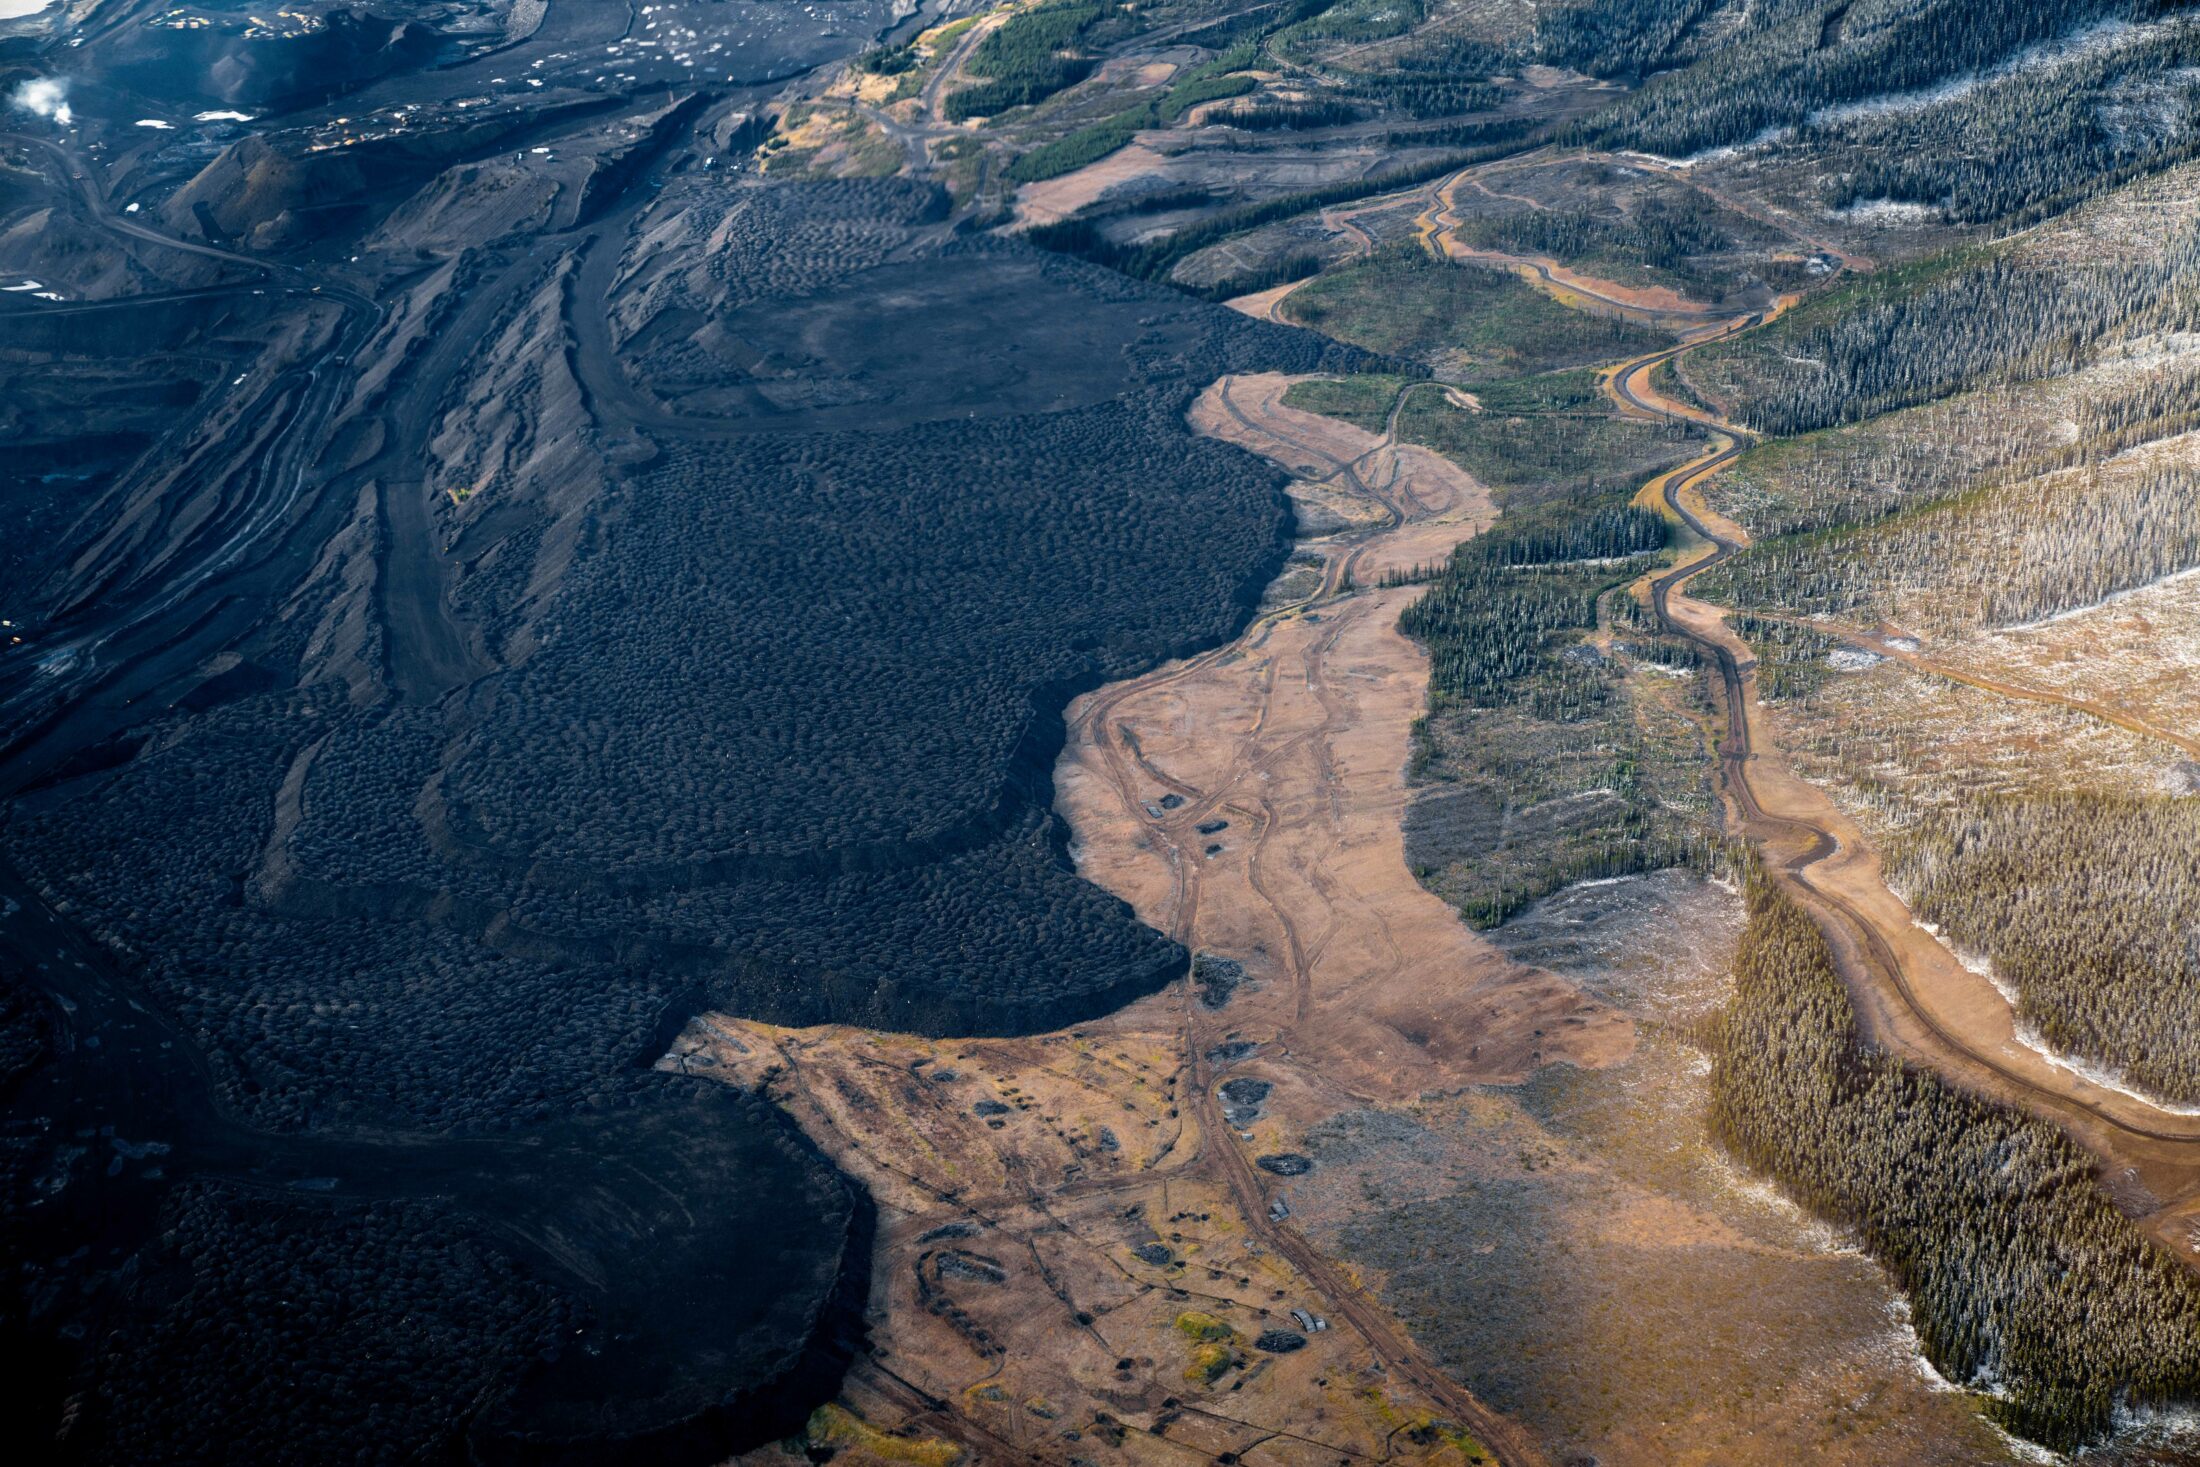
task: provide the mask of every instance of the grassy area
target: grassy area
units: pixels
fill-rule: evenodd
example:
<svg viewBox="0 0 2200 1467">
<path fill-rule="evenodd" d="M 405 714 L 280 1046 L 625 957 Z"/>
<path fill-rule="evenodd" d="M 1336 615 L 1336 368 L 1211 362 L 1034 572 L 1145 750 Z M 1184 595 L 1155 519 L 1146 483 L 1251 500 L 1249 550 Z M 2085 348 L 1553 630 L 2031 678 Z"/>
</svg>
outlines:
<svg viewBox="0 0 2200 1467">
<path fill-rule="evenodd" d="M 1608 416 L 1613 406 L 1602 386 L 1598 372 L 1590 369 L 1569 369 L 1480 386 L 1475 397 L 1487 413 L 1516 415 L 1542 414 Z"/>
<path fill-rule="evenodd" d="M 1184 1379 L 1200 1386 L 1210 1385 L 1243 1360 L 1235 1347 L 1238 1335 L 1233 1328 L 1211 1315 L 1198 1311 L 1185 1311 L 1175 1319 L 1175 1328 L 1190 1342 Z"/>
<path fill-rule="evenodd" d="M 1658 346 L 1667 338 L 1630 323 L 1568 310 L 1509 274 L 1438 260 L 1406 244 L 1328 272 L 1302 286 L 1285 301 L 1284 314 L 1297 323 L 1369 349 L 1428 361 L 1453 377 L 1469 381 L 1544 372 L 1555 368 L 1611 360 Z"/>
<path fill-rule="evenodd" d="M 1448 456 L 1505 498 L 1531 501 L 1570 495 L 1590 495 L 1633 484 L 1690 456 L 1702 442 L 1701 431 L 1621 419 L 1595 410 L 1593 377 L 1586 373 L 1566 373 L 1477 389 L 1483 411 L 1464 409 L 1439 390 L 1412 393 L 1398 419 L 1399 441 L 1424 445 Z"/>
<path fill-rule="evenodd" d="M 1677 358 L 1669 358 L 1652 369 L 1649 382 L 1653 390 L 1672 400 L 1703 412 L 1716 412 L 1715 408 L 1703 398 L 1681 372 Z"/>
<path fill-rule="evenodd" d="M 1703 440 L 1700 430 L 1640 422 L 1611 415 L 1594 371 L 1579 369 L 1478 386 L 1473 394 L 1481 410 L 1459 405 L 1439 384 L 1423 384 L 1411 391 L 1398 415 L 1398 441 L 1429 447 L 1451 458 L 1509 501 L 1523 505 L 1568 497 L 1587 499 L 1633 485 L 1694 453 Z M 1414 386 L 1398 376 L 1373 376 L 1310 380 L 1294 384 L 1282 399 L 1287 406 L 1334 417 L 1375 433 L 1384 429 L 1399 391 Z"/>
<path fill-rule="evenodd" d="M 1583 267 L 1627 284 L 1672 286 L 1692 294 L 1723 293 L 1741 285 L 1745 270 L 1731 255 L 1758 233 L 1753 223 L 1687 190 L 1645 195 L 1625 214 L 1617 215 L 1567 208 L 1535 209 L 1471 216 L 1459 225 L 1456 237 L 1472 247 L 1518 255 L 1543 256 Z M 1764 263 L 1756 260 L 1749 269 L 1761 272 Z"/>
<path fill-rule="evenodd" d="M 880 1461 L 909 1464 L 913 1467 L 954 1467 L 965 1459 L 961 1448 L 944 1440 L 898 1436 L 880 1430 L 840 1405 L 828 1403 L 811 1414 L 804 1433 L 804 1444 L 814 1451 L 856 1450 Z"/>
<path fill-rule="evenodd" d="M 780 124 L 780 131 L 768 140 L 760 155 L 763 172 L 774 177 L 884 178 L 896 175 L 907 159 L 901 146 L 861 114 L 827 107 L 802 105 L 790 108 Z"/>
<path fill-rule="evenodd" d="M 1311 379 L 1293 384 L 1281 399 L 1286 406 L 1337 418 L 1374 433 L 1382 431 L 1397 393 L 1408 385 L 1405 379 L 1393 376 L 1370 375 L 1331 379 Z"/>
<path fill-rule="evenodd" d="M 1192 1340 L 1202 1342 L 1226 1342 L 1235 1339 L 1235 1332 L 1230 1326 L 1211 1315 L 1200 1311 L 1187 1310 L 1179 1314 L 1175 1321 L 1176 1329 Z"/>
<path fill-rule="evenodd" d="M 1109 155 L 1131 141 L 1139 131 L 1172 123 L 1203 102 L 1244 95 L 1258 87 L 1257 78 L 1230 70 L 1237 58 L 1225 57 L 1191 69 L 1177 79 L 1163 96 L 1140 104 L 1040 146 L 1018 157 L 1008 170 L 1008 178 L 1017 183 L 1034 182 L 1066 174 Z M 1241 60 L 1249 66 L 1256 59 L 1249 48 Z"/>
</svg>

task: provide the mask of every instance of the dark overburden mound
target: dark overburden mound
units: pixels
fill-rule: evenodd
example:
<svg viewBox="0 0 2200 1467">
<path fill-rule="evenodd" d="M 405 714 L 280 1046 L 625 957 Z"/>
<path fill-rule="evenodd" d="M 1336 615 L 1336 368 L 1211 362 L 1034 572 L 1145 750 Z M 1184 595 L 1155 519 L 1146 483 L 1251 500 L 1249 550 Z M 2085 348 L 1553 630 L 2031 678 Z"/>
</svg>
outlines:
<svg viewBox="0 0 2200 1467">
<path fill-rule="evenodd" d="M 1188 956 L 1070 868 L 1049 782 L 1071 696 L 1229 636 L 1284 558 L 1291 523 L 1276 471 L 1185 426 L 1192 398 L 1226 371 L 1349 369 L 1352 353 L 1051 254 L 959 235 L 929 185 L 758 186 L 725 164 L 755 142 L 741 109 L 704 91 L 617 98 L 587 66 L 640 86 L 671 58 L 619 51 L 600 9 L 560 4 L 465 45 L 508 48 L 435 83 L 406 31 L 304 21 L 253 65 L 350 46 L 322 77 L 348 109 L 187 149 L 133 223 L 73 189 L 74 154 L 40 143 L 59 229 L 28 233 L 91 304 L 11 302 L 4 359 L 41 457 L 5 479 L 27 584 L 5 607 L 27 644 L 0 667 L 8 736 L 0 927 L 9 966 L 38 979 L 0 1009 L 12 1120 L 1 1178 L 11 1270 L 0 1334 L 45 1365 L 11 1381 L 11 1421 L 81 1460 L 711 1462 L 797 1428 L 857 1347 L 869 1252 L 868 1204 L 768 1105 L 714 1083 L 650 1070 L 698 1009 L 946 1032 L 1037 1030 L 1106 1010 L 1184 973 Z M 313 106 L 270 72 L 230 78 L 258 106 Z M 420 111 L 439 85 L 495 92 L 477 108 Z M 654 21 L 727 27 L 720 8 L 667 5 Z M 778 6 L 742 45 L 759 56 L 798 7 Z"/>
<path fill-rule="evenodd" d="M 340 5 L 314 9 L 280 10 L 272 23 L 242 10 L 212 5 L 171 9 L 165 24 L 134 29 L 104 46 L 104 80 L 152 98 L 279 111 L 325 101 L 388 75 L 419 68 L 434 58 L 445 43 L 435 27 L 398 14 Z"/>
</svg>

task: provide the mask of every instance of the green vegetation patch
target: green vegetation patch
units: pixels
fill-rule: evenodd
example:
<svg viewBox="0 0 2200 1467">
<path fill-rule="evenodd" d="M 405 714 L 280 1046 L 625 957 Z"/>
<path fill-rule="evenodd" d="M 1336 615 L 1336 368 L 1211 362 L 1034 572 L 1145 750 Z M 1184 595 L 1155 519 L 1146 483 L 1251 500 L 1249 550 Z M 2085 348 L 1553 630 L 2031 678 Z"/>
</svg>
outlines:
<svg viewBox="0 0 2200 1467">
<path fill-rule="evenodd" d="M 1199 103 L 1247 94 L 1258 86 L 1257 77 L 1241 74 L 1226 74 L 1215 70 L 1222 62 L 1210 62 L 1181 76 L 1163 96 L 1083 128 L 1034 149 L 1016 159 L 1007 171 L 1010 179 L 1017 183 L 1034 182 L 1066 174 L 1107 156 L 1131 141 L 1139 131 L 1174 122 Z"/>
<path fill-rule="evenodd" d="M 1236 1339 L 1236 1332 L 1232 1327 L 1212 1315 L 1197 1310 L 1188 1310 L 1179 1314 L 1174 1321 L 1174 1327 L 1188 1338 L 1200 1342 L 1227 1342 Z"/>
<path fill-rule="evenodd" d="M 1339 46 L 1364 44 L 1404 35 L 1426 17 L 1426 0 L 1335 0 L 1304 19 L 1298 19 L 1277 31 L 1270 43 L 1278 54 L 1300 64 L 1317 59 L 1322 53 Z"/>
<path fill-rule="evenodd" d="M 1455 31 L 1426 32 L 1401 46 L 1388 48 L 1346 74 L 1347 84 L 1353 96 L 1417 118 L 1447 117 L 1486 111 L 1501 105 L 1507 92 L 1492 80 L 1494 74 L 1512 69 L 1516 59 L 1485 40 Z"/>
<path fill-rule="evenodd" d="M 1245 95 L 1256 89 L 1259 80 L 1240 71 L 1218 72 L 1198 68 L 1176 82 L 1165 97 L 1156 105 L 1156 114 L 1160 122 L 1174 122 L 1195 107 L 1207 102 Z M 1247 65 L 1254 59 L 1247 57 Z"/>
<path fill-rule="evenodd" d="M 1076 131 L 1018 156 L 1007 170 L 1007 176 L 1014 183 L 1036 182 L 1072 172 L 1111 154 L 1131 141 L 1140 130 L 1151 125 L 1148 109 L 1136 109 Z"/>
<path fill-rule="evenodd" d="M 1520 500 L 1593 495 L 1625 485 L 1631 487 L 1651 474 L 1685 460 L 1703 444 L 1703 432 L 1692 425 L 1644 422 L 1608 415 L 1583 393 L 1584 374 L 1558 374 L 1476 391 L 1483 410 L 1461 406 L 1439 389 L 1425 388 L 1412 392 L 1398 418 L 1399 441 L 1422 445 L 1447 455 L 1502 496 Z M 1552 407 L 1526 405 L 1547 400 Z"/>
<path fill-rule="evenodd" d="M 1620 586 L 1641 576 L 1665 541 L 1663 519 L 1614 495 L 1592 503 L 1557 503 L 1509 510 L 1492 531 L 1459 547 L 1399 625 L 1428 646 L 1432 662 L 1430 714 L 1417 725 L 1412 776 L 1423 788 L 1406 821 L 1407 855 L 1417 877 L 1479 927 L 1496 926 L 1529 903 L 1574 882 L 1682 865 L 1711 870 L 1721 861 L 1704 774 L 1702 741 L 1695 725 L 1666 698 L 1633 696 L 1645 679 L 1666 688 L 1693 672 L 1693 647 L 1657 634 Z"/>
<path fill-rule="evenodd" d="M 1343 420 L 1368 431 L 1380 433 L 1384 429 L 1397 394 L 1407 386 L 1406 379 L 1393 376 L 1369 375 L 1340 378 L 1311 379 L 1291 384 L 1282 400 L 1286 406 Z"/>
<path fill-rule="evenodd" d="M 1641 571 L 1640 559 L 1663 548 L 1666 524 L 1657 514 L 1619 501 L 1616 496 L 1595 509 L 1510 513 L 1492 531 L 1460 544 L 1426 594 L 1406 609 L 1399 628 L 1427 645 L 1432 659 L 1430 698 L 1434 708 L 1455 700 L 1485 706 L 1531 695 L 1555 717 L 1564 717 L 1569 705 L 1599 702 L 1604 692 L 1593 661 L 1583 657 L 1545 666 L 1544 655 L 1557 635 L 1595 627 L 1597 598 L 1612 585 Z"/>
<path fill-rule="evenodd" d="M 912 1467 L 955 1467 L 965 1459 L 961 1448 L 944 1440 L 904 1436 L 882 1431 L 838 1403 L 829 1403 L 814 1410 L 805 1427 L 804 1441 L 809 1447 L 830 1452 L 849 1448 L 886 1462 L 908 1464 Z"/>
<path fill-rule="evenodd" d="M 1700 291 L 1727 289 L 1738 283 L 1733 269 L 1700 263 L 1700 257 L 1722 255 L 1738 247 L 1737 233 L 1755 233 L 1746 222 L 1691 191 L 1645 194 L 1627 214 L 1608 214 L 1578 209 L 1522 209 L 1511 213 L 1470 215 L 1459 227 L 1455 237 L 1471 247 L 1507 254 L 1546 257 L 1571 264 L 1592 265 L 1620 279 L 1671 283 Z"/>
<path fill-rule="evenodd" d="M 1186 1311 L 1178 1315 L 1174 1323 L 1176 1330 L 1190 1343 L 1184 1378 L 1197 1385 L 1211 1385 L 1232 1368 L 1242 1363 L 1245 1358 L 1237 1348 L 1238 1334 L 1232 1327 L 1213 1316 L 1200 1311 Z"/>
<path fill-rule="evenodd" d="M 1202 249 L 1246 231 L 1334 205 L 1398 191 L 1514 150 L 1512 143 L 1496 143 L 1485 149 L 1438 156 L 1417 164 L 1235 208 L 1179 229 L 1162 239 L 1134 244 L 1116 242 L 1091 218 L 1075 217 L 1028 231 L 1024 239 L 1039 247 L 1084 258 L 1140 279 L 1165 280 L 1180 262 Z"/>
<path fill-rule="evenodd" d="M 1667 338 L 1622 321 L 1569 310 L 1510 274 L 1436 259 L 1417 247 L 1404 244 L 1325 273 L 1304 284 L 1287 298 L 1283 313 L 1294 322 L 1375 351 L 1428 361 L 1450 375 L 1467 381 L 1544 372 L 1556 368 L 1616 359 L 1654 347 Z"/>
<path fill-rule="evenodd" d="M 1088 28 L 1108 14 L 1114 7 L 1071 0 L 1019 12 L 983 39 L 970 54 L 964 69 L 983 80 L 950 93 L 944 104 L 945 115 L 953 122 L 994 115 L 1011 107 L 1033 104 L 1078 83 L 1091 73 L 1096 62 L 1071 50 Z"/>
</svg>

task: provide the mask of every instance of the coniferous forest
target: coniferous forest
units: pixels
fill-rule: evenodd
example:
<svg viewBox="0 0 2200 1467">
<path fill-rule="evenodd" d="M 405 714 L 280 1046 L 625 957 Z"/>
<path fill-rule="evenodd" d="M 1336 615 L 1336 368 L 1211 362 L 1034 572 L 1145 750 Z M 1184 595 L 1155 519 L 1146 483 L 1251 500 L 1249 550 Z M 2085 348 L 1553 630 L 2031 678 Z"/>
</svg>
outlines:
<svg viewBox="0 0 2200 1467">
<path fill-rule="evenodd" d="M 17 3 L 0 18 L 0 1335 L 13 1446 L 30 1462 L 665 1464 L 792 1459 L 1098 1467 L 1167 1455 L 1523 1464 L 1617 1456 L 2031 1451 L 2190 1449 L 2170 1408 L 2199 1403 L 2200 770 L 2189 722 L 2200 633 L 2182 578 L 2200 565 L 2200 10 L 2182 0 L 834 0 L 833 5 L 427 0 L 241 8 Z M 1987 1055 L 1867 953 L 1835 880 L 1857 881 L 2016 1035 Z M 1136 697 L 1160 694 L 1178 751 L 1139 744 Z M 1093 814 L 1094 755 L 1122 811 Z"/>
</svg>

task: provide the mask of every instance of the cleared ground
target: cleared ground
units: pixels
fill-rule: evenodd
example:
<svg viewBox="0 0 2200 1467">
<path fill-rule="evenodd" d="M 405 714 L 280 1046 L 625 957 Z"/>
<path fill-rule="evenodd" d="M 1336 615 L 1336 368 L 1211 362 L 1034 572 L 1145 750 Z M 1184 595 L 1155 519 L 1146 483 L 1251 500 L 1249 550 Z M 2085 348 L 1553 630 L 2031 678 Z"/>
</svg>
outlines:
<svg viewBox="0 0 2200 1467">
<path fill-rule="evenodd" d="M 1302 477 L 1304 495 L 1362 507 L 1338 532 L 1303 546 L 1322 566 L 1304 598 L 1263 616 L 1238 643 L 1079 700 L 1056 783 L 1081 870 L 1202 953 L 1194 982 L 1078 1030 L 1021 1040 L 929 1042 L 845 1028 L 787 1031 L 710 1016 L 692 1026 L 665 1065 L 763 1088 L 882 1203 L 871 1327 L 883 1347 L 852 1376 L 848 1401 L 876 1423 L 971 1448 L 981 1460 L 1063 1460 L 1093 1432 L 1124 1445 L 1184 1442 L 1253 1463 L 1390 1455 L 1408 1460 L 1537 1462 L 1541 1453 L 1423 1358 L 1344 1256 L 1312 1244 L 1291 1220 L 1290 1187 L 1307 1172 L 1307 1137 L 1340 1114 L 1479 1082 L 1517 1082 L 1551 1061 L 1606 1065 L 1632 1051 L 1632 1024 L 1556 976 L 1510 960 L 1470 932 L 1406 870 L 1400 830 L 1408 730 L 1424 699 L 1425 660 L 1394 628 L 1407 588 L 1368 593 L 1352 587 L 1439 555 L 1489 520 L 1487 495 L 1447 459 L 1281 405 L 1292 378 L 1270 375 L 1221 380 L 1193 408 L 1195 427 L 1256 449 Z M 1329 1322 L 1310 1331 L 1293 1308 Z"/>
</svg>

